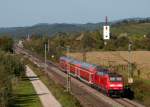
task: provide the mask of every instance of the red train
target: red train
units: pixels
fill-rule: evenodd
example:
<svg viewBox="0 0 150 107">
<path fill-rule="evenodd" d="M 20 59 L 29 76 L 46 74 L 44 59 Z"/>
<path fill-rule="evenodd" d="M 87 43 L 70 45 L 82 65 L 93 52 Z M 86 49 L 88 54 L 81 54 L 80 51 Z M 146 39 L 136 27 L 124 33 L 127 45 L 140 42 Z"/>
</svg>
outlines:
<svg viewBox="0 0 150 107">
<path fill-rule="evenodd" d="M 110 72 L 108 69 L 104 69 L 103 67 L 92 64 L 90 64 L 76 60 L 70 57 L 68 57 L 62 56 L 64 57 L 60 57 L 60 67 L 66 71 L 67 69 L 69 70 L 71 75 L 78 78 L 79 79 L 87 83 L 93 87 L 98 89 L 105 93 L 109 96 L 121 96 L 123 92 L 123 86 L 124 88 L 123 80 L 122 76 L 118 74 Z"/>
</svg>

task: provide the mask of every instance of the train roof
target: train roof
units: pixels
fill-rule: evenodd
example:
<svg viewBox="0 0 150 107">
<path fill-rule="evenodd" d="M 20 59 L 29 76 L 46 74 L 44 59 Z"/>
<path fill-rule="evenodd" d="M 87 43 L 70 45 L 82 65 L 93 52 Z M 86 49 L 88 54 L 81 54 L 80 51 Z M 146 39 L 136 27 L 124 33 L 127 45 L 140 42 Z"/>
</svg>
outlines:
<svg viewBox="0 0 150 107">
<path fill-rule="evenodd" d="M 59 58 L 62 60 L 66 60 L 64 61 L 70 62 L 74 59 L 70 57 L 68 57 L 63 56 Z"/>
<path fill-rule="evenodd" d="M 72 64 L 76 65 L 80 65 L 81 67 L 85 69 L 90 69 L 88 70 L 93 69 L 97 69 L 95 70 L 99 72 L 104 72 L 110 76 L 113 77 L 118 77 L 116 76 L 121 77 L 123 77 L 121 75 L 114 72 L 110 72 L 108 69 L 104 68 L 101 66 L 95 65 L 97 64 L 90 64 L 85 62 L 79 61 L 71 57 L 62 56 L 61 58 L 60 56 L 60 60 L 64 60 L 71 63 Z M 94 70 L 92 70 L 92 71 L 93 71 Z"/>
<path fill-rule="evenodd" d="M 97 68 L 97 65 L 93 64 L 90 64 L 85 62 L 79 61 L 71 57 L 62 56 L 64 57 L 60 57 L 60 59 L 65 60 L 69 62 L 71 62 L 71 64 L 80 64 L 82 68 L 88 69 L 93 68 Z"/>
<path fill-rule="evenodd" d="M 83 62 L 81 65 L 83 68 L 88 69 L 92 68 L 96 68 L 96 65 Z"/>
<path fill-rule="evenodd" d="M 70 63 L 75 64 L 80 64 L 81 66 L 82 62 L 77 60 L 74 60 Z"/>
</svg>

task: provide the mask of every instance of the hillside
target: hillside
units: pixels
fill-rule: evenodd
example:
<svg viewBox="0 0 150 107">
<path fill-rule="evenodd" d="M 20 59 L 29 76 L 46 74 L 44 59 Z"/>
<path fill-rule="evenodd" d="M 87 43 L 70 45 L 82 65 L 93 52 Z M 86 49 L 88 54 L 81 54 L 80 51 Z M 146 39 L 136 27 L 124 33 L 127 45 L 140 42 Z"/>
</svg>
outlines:
<svg viewBox="0 0 150 107">
<path fill-rule="evenodd" d="M 0 35 L 4 35 L 9 34 L 15 36 L 26 36 L 28 34 L 34 34 L 43 35 L 45 34 L 52 35 L 58 32 L 66 32 L 70 33 L 73 32 L 77 32 L 92 31 L 100 28 L 100 26 L 101 28 L 103 24 L 102 23 L 98 23 L 94 24 L 93 23 L 81 24 L 64 24 L 66 23 L 60 24 L 49 24 L 43 23 L 41 24 L 37 24 L 33 26 L 27 27 L 20 27 L 4 28 L 0 28 Z"/>
<path fill-rule="evenodd" d="M 102 32 L 102 27 L 104 24 L 104 22 L 99 22 L 101 23 L 94 23 L 80 24 L 76 24 L 56 23 L 54 24 L 42 23 L 31 26 L 23 27 L 16 27 L 4 28 L 0 28 L 0 36 L 3 35 L 12 35 L 14 37 L 20 37 L 25 36 L 29 34 L 48 35 L 50 36 L 56 34 L 54 33 L 63 32 L 71 33 L 74 32 L 81 32 L 90 31 L 101 30 Z M 150 18 L 129 18 L 131 19 L 126 19 L 110 22 L 109 25 L 111 25 L 111 33 L 118 35 L 123 34 L 121 33 L 125 34 L 124 33 L 128 35 L 145 35 L 149 33 L 150 25 Z"/>
<path fill-rule="evenodd" d="M 149 33 L 150 33 L 150 23 L 131 23 L 127 24 L 123 24 L 118 26 L 114 26 L 111 30 L 112 30 L 112 33 L 119 34 L 127 33 L 129 35 L 145 35 Z"/>
</svg>

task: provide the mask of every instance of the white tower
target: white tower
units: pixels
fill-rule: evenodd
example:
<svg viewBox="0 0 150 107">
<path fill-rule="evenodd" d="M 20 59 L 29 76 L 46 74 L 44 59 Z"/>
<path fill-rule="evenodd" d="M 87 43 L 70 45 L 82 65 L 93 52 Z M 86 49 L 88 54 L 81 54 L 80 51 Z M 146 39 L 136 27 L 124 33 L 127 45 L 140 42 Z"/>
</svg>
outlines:
<svg viewBox="0 0 150 107">
<path fill-rule="evenodd" d="M 105 40 L 109 40 L 110 38 L 110 27 L 107 22 L 108 20 L 106 15 L 106 20 L 105 18 L 106 21 L 104 26 L 103 27 L 103 39 Z"/>
</svg>

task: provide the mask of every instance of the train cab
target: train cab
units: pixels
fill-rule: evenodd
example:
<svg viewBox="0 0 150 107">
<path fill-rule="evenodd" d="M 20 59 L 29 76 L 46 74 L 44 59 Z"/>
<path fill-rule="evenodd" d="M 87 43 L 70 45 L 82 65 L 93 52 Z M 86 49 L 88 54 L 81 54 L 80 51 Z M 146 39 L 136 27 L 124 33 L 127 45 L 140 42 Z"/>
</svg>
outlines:
<svg viewBox="0 0 150 107">
<path fill-rule="evenodd" d="M 114 73 L 108 73 L 108 78 L 109 76 L 108 83 L 108 94 L 111 96 L 117 96 L 118 98 L 118 96 L 122 95 L 124 86 L 123 81 L 123 77 L 121 75 Z"/>
<path fill-rule="evenodd" d="M 123 80 L 122 76 L 116 73 L 113 73 L 111 72 L 107 69 L 101 68 L 99 67 L 97 72 L 95 76 L 95 83 L 97 88 L 98 86 L 98 90 L 99 89 L 103 92 L 107 94 L 109 96 L 116 97 L 114 96 L 118 97 L 119 95 L 119 98 L 122 94 L 124 85 L 123 87 Z"/>
</svg>

